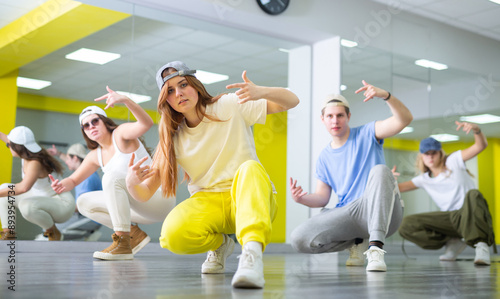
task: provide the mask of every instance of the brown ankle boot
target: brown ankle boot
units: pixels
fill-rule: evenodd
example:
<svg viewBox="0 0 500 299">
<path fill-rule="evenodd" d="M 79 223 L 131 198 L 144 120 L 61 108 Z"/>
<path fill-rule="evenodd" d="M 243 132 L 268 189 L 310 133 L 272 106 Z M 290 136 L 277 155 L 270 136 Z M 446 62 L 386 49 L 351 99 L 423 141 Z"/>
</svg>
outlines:
<svg viewBox="0 0 500 299">
<path fill-rule="evenodd" d="M 43 235 L 48 238 L 49 241 L 61 241 L 63 240 L 63 236 L 59 230 L 54 225 L 54 228 L 52 229 L 47 229 L 44 233 Z"/>
<path fill-rule="evenodd" d="M 17 239 L 16 234 L 14 231 L 10 230 L 9 230 L 6 232 L 3 231 L 1 235 L 1 239 L 0 240 L 15 240 Z"/>
<path fill-rule="evenodd" d="M 139 225 L 132 225 L 130 234 L 131 240 L 131 245 L 132 251 L 134 255 L 150 242 L 151 238 L 143 231 L 137 226 Z"/>
<path fill-rule="evenodd" d="M 112 234 L 113 243 L 107 248 L 102 251 L 98 251 L 94 252 L 93 257 L 98 259 L 107 260 L 128 260 L 133 259 L 133 256 L 130 241 L 130 235 L 125 235 L 119 236 L 114 233 Z"/>
</svg>

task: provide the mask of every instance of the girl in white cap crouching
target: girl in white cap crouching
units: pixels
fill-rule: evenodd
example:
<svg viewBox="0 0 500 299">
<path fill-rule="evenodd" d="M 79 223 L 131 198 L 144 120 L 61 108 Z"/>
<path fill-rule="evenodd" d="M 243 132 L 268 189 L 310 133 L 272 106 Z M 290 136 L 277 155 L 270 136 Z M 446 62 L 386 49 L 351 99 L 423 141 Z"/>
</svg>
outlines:
<svg viewBox="0 0 500 299">
<path fill-rule="evenodd" d="M 0 131 L 0 139 L 6 143 L 13 156 L 22 158 L 22 181 L 16 184 L 1 184 L 0 189 L 0 220 L 2 224 L 2 240 L 16 240 L 16 216 L 15 209 L 18 208 L 24 218 L 30 222 L 42 227 L 45 236 L 51 241 L 57 241 L 62 240 L 62 235 L 54 224 L 67 221 L 72 215 L 75 209 L 75 203 L 74 198 L 70 192 L 65 192 L 58 194 L 52 190 L 48 175 L 59 176 L 62 172 L 62 165 L 36 143 L 33 132 L 25 126 L 17 126 L 7 136 Z"/>
<path fill-rule="evenodd" d="M 135 201 L 127 190 L 125 182 L 129 162 L 132 155 L 138 160 L 144 158 L 146 166 L 152 159 L 139 138 L 153 126 L 153 120 L 139 105 L 126 96 L 117 93 L 107 87 L 108 93 L 95 101 L 106 99 L 106 109 L 120 103 L 124 104 L 136 118 L 137 122 L 129 122 L 118 125 L 108 117 L 104 110 L 96 106 L 91 106 L 84 108 L 79 117 L 79 121 L 83 136 L 90 150 L 80 166 L 71 176 L 60 181 L 55 179 L 52 186 L 56 192 L 71 190 L 101 167 L 104 173 L 102 180 L 103 190 L 84 193 L 77 200 L 78 211 L 85 216 L 114 230 L 112 237 L 113 242 L 106 250 L 94 252 L 93 258 L 108 260 L 129 260 L 150 241 L 150 237 L 136 225 L 131 223 L 149 224 L 162 221 L 175 205 L 175 197 L 163 198 L 160 189 L 146 202 Z"/>
</svg>

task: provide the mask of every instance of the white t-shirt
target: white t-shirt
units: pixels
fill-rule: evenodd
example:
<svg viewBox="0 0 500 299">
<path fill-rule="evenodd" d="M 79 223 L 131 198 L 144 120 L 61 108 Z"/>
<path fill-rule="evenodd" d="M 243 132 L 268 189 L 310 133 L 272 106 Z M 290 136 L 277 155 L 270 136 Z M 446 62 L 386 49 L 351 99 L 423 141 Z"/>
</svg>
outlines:
<svg viewBox="0 0 500 299">
<path fill-rule="evenodd" d="M 462 157 L 461 151 L 459 150 L 449 155 L 446 161 L 446 166 L 448 170 L 439 174 L 437 177 L 430 177 L 428 173 L 422 174 L 412 179 L 412 181 L 416 187 L 422 188 L 427 192 L 437 205 L 441 211 L 451 211 L 460 209 L 462 207 L 466 193 L 470 190 L 476 188 L 473 179 L 466 171 L 466 167 Z"/>
<path fill-rule="evenodd" d="M 230 190 L 236 171 L 241 164 L 248 160 L 259 161 L 256 152 L 251 126 L 256 123 L 264 124 L 267 116 L 267 101 L 263 99 L 256 101 L 250 101 L 243 104 L 238 104 L 238 97 L 233 93 L 223 96 L 216 102 L 206 106 L 206 114 L 215 117 L 222 121 L 213 121 L 205 117 L 200 124 L 193 128 L 189 128 L 184 120 L 180 125 L 178 130 L 174 136 L 175 151 L 178 163 L 190 177 L 188 188 L 191 195 L 199 191 L 218 192 Z"/>
</svg>

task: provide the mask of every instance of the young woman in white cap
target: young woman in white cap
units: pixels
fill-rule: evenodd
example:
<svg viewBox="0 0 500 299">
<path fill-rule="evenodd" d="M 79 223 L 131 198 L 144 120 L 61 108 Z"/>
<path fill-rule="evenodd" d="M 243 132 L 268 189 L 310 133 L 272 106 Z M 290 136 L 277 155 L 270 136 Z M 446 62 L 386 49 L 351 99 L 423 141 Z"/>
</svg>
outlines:
<svg viewBox="0 0 500 299">
<path fill-rule="evenodd" d="M 41 227 L 44 231 L 44 235 L 51 241 L 60 241 L 62 237 L 55 224 L 67 221 L 75 211 L 75 201 L 71 193 L 67 192 L 58 194 L 52 190 L 48 175 L 59 176 L 62 172 L 62 165 L 36 143 L 33 132 L 25 126 L 17 126 L 7 136 L 0 131 L 0 140 L 4 141 L 14 157 L 22 158 L 22 181 L 16 184 L 1 184 L 0 189 L 0 220 L 2 224 L 2 240 L 16 240 L 15 223 L 15 208 L 18 208 L 25 219 Z"/>
<path fill-rule="evenodd" d="M 101 167 L 104 174 L 102 179 L 103 191 L 86 192 L 77 199 L 78 210 L 85 216 L 114 230 L 112 237 L 113 243 L 107 248 L 102 251 L 94 252 L 94 258 L 108 260 L 121 260 L 130 259 L 150 241 L 150 237 L 136 225 L 132 225 L 132 222 L 144 224 L 149 224 L 163 220 L 175 204 L 175 198 L 163 198 L 159 189 L 148 202 L 140 202 L 133 199 L 126 189 L 125 180 L 129 161 L 132 155 L 148 164 L 152 159 L 139 138 L 154 125 L 151 117 L 137 104 L 127 97 L 115 92 L 107 87 L 108 93 L 96 99 L 97 101 L 106 99 L 106 109 L 120 103 L 125 105 L 138 121 L 129 122 L 118 125 L 106 115 L 104 110 L 96 106 L 90 106 L 84 109 L 79 117 L 79 123 L 85 140 L 90 151 L 83 161 L 81 166 L 69 177 L 60 181 L 56 180 L 51 184 L 56 192 L 71 190 Z"/>
<path fill-rule="evenodd" d="M 266 171 L 260 163 L 256 154 L 251 126 L 256 123 L 264 123 L 268 114 L 285 111 L 297 105 L 299 101 L 295 94 L 283 88 L 257 86 L 247 78 L 245 70 L 242 76 L 244 82 L 228 85 L 227 88 L 239 88 L 237 92 L 212 97 L 200 81 L 194 76 L 195 72 L 179 61 L 173 61 L 160 68 L 156 78 L 160 92 L 158 110 L 161 116 L 159 127 L 160 140 L 153 161 L 153 171 L 148 173 L 146 167 L 141 167 L 140 163 L 130 164 L 127 186 L 134 198 L 146 201 L 161 185 L 164 195 L 175 195 L 178 180 L 178 164 L 184 170 L 191 196 L 173 209 L 164 221 L 159 245 L 177 254 L 193 254 L 209 252 L 201 270 L 205 274 L 225 273 L 225 260 L 233 252 L 234 242 L 228 235 L 234 232 L 243 249 L 238 268 L 232 280 L 233 287 L 250 288 L 262 288 L 264 284 L 262 254 L 266 246 L 270 242 L 271 224 L 276 214 L 276 204 L 273 186 Z"/>
<path fill-rule="evenodd" d="M 487 140 L 478 125 L 464 122 L 456 122 L 457 130 L 461 129 L 467 133 L 474 132 L 474 145 L 446 156 L 440 142 L 431 137 L 422 140 L 420 144 L 417 167 L 421 174 L 409 181 L 398 184 L 401 192 L 411 191 L 421 187 L 430 195 L 441 211 L 409 215 L 404 218 L 398 232 L 402 237 L 415 243 L 425 249 L 438 249 L 445 246 L 446 252 L 439 259 L 443 261 L 454 261 L 467 245 L 475 247 L 476 253 L 474 261 L 475 265 L 490 265 L 490 259 L 489 246 L 495 243 L 491 217 L 486 200 L 476 188 L 472 176 L 466 168 L 465 161 L 472 159 L 487 147 Z"/>
</svg>

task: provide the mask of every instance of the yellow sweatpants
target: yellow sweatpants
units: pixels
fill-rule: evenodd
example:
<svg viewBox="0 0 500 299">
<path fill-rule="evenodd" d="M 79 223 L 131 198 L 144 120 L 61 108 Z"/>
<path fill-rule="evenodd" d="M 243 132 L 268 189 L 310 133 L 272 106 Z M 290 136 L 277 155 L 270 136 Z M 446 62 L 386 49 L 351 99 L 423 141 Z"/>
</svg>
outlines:
<svg viewBox="0 0 500 299">
<path fill-rule="evenodd" d="M 250 241 L 262 242 L 264 249 L 270 241 L 272 222 L 276 216 L 277 208 L 276 197 L 272 189 L 270 178 L 261 164 L 252 160 L 245 162 L 237 169 L 230 192 L 197 192 L 174 208 L 168 215 L 163 224 L 160 239 L 160 245 L 176 254 L 197 254 L 217 249 L 223 243 L 223 234 L 230 234 L 235 233 L 239 243 L 243 245 Z"/>
</svg>

